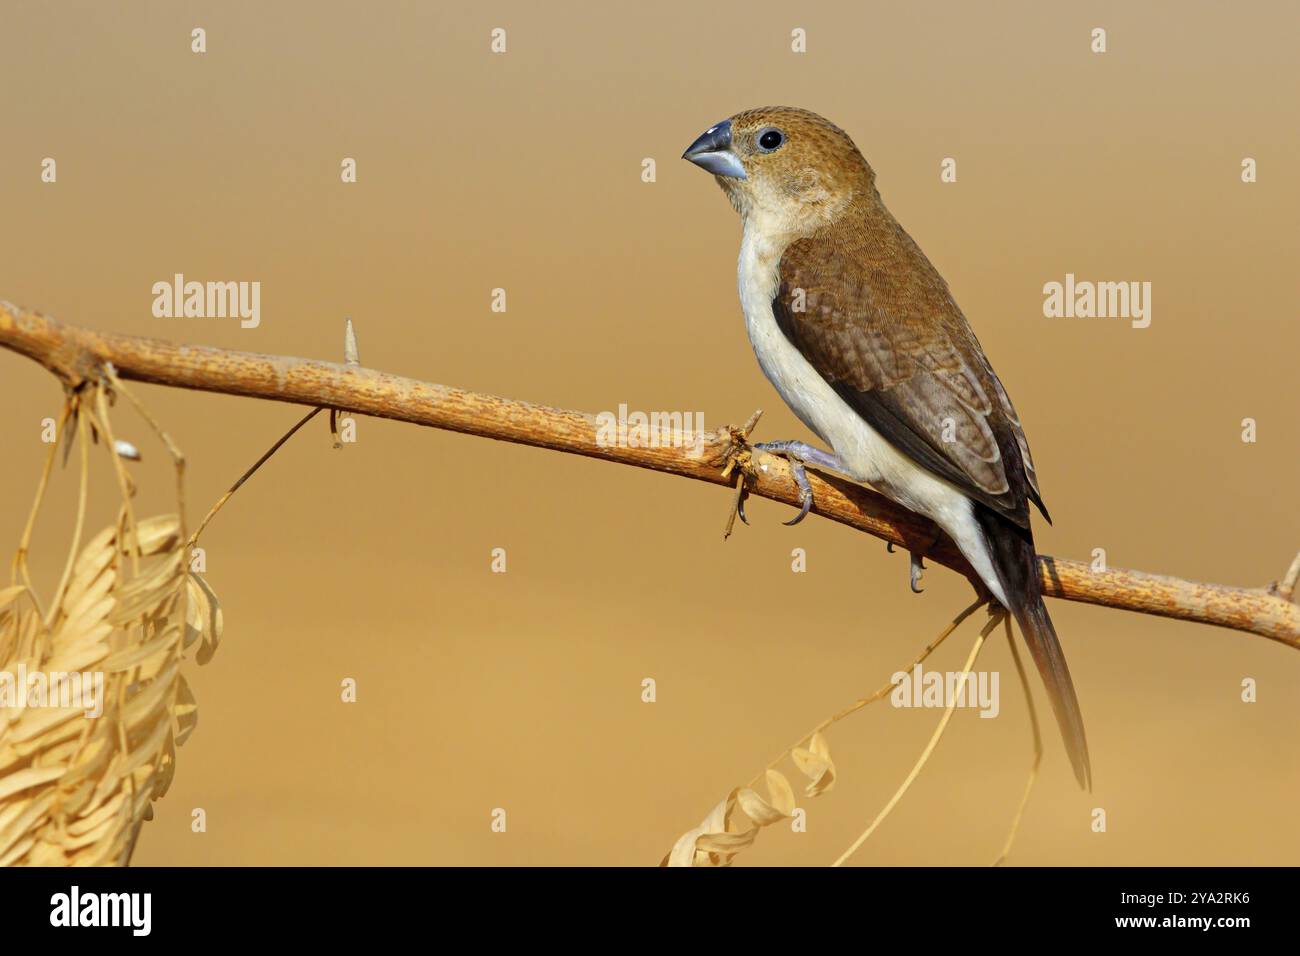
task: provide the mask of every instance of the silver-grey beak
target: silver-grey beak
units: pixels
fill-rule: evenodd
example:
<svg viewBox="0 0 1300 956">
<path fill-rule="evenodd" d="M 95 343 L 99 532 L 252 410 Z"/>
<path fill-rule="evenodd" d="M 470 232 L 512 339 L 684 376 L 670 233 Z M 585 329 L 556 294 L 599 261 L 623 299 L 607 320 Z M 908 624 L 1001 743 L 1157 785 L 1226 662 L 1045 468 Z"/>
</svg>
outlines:
<svg viewBox="0 0 1300 956">
<path fill-rule="evenodd" d="M 712 127 L 695 140 L 682 155 L 683 158 L 716 175 L 734 177 L 742 180 L 747 178 L 744 168 L 739 159 L 731 149 L 731 121 L 727 120 Z"/>
</svg>

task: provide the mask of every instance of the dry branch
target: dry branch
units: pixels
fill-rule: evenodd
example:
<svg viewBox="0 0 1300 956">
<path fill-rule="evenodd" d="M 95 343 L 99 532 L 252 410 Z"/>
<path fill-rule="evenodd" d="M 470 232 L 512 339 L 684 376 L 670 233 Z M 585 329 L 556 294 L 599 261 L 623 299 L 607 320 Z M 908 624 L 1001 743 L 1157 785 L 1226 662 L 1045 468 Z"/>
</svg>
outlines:
<svg viewBox="0 0 1300 956">
<path fill-rule="evenodd" d="M 706 435 L 701 445 L 682 447 L 629 447 L 599 443 L 594 415 L 546 407 L 335 363 L 200 347 L 71 327 L 0 302 L 0 344 L 34 359 L 73 389 L 97 377 L 100 363 L 112 363 L 121 378 L 164 385 L 337 409 L 633 465 L 721 485 L 734 485 L 735 478 L 722 476 L 722 468 L 740 442 L 740 428 L 727 427 Z M 1300 607 L 1291 602 L 1300 556 L 1279 583 L 1265 588 L 1234 588 L 1121 569 L 1096 572 L 1083 562 L 1039 556 L 1044 592 L 1053 597 L 1209 624 L 1254 633 L 1300 649 Z M 928 522 L 869 490 L 842 479 L 810 472 L 817 514 L 927 556 L 971 578 L 971 571 L 950 541 Z M 798 491 L 784 461 L 772 458 L 754 480 L 752 494 L 797 506 Z"/>
</svg>

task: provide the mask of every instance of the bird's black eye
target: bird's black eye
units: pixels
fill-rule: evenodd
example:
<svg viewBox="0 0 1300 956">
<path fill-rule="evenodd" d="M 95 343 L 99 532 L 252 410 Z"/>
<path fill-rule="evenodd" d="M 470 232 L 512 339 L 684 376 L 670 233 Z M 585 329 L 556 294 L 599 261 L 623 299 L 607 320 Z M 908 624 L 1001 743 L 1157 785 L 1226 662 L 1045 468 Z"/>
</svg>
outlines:
<svg viewBox="0 0 1300 956">
<path fill-rule="evenodd" d="M 765 152 L 772 152 L 779 148 L 784 142 L 785 138 L 781 131 L 773 128 L 769 128 L 761 132 L 758 137 L 757 142 L 760 149 Z"/>
</svg>

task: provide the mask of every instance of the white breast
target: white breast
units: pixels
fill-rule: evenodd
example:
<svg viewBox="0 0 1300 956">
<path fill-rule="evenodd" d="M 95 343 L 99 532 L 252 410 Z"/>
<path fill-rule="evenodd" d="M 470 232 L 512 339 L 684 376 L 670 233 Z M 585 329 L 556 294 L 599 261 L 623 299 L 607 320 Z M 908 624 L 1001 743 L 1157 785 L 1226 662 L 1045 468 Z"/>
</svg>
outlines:
<svg viewBox="0 0 1300 956">
<path fill-rule="evenodd" d="M 915 468 L 855 413 L 801 354 L 778 327 L 771 305 L 779 284 L 778 267 L 783 250 L 755 234 L 757 230 L 747 229 L 741 249 L 738 271 L 738 285 L 749 338 L 764 373 L 800 420 L 830 445 L 855 480 L 876 484 L 899 472 Z"/>
<path fill-rule="evenodd" d="M 1006 603 L 990 559 L 983 534 L 974 519 L 969 499 L 952 484 L 919 467 L 884 439 L 837 394 L 779 329 L 771 305 L 779 284 L 779 262 L 785 246 L 765 238 L 763 231 L 747 222 L 738 265 L 738 286 L 748 334 L 762 370 L 800 420 L 830 446 L 845 467 L 845 474 L 856 481 L 867 483 L 892 500 L 935 521 L 955 542 L 996 598 Z"/>
</svg>

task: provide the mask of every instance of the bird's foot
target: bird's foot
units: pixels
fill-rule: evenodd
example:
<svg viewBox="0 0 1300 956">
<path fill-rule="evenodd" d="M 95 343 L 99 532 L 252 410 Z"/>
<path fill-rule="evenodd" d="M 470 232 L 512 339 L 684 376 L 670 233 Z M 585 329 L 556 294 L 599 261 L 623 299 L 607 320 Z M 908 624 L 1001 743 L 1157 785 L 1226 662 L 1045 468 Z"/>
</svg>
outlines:
<svg viewBox="0 0 1300 956">
<path fill-rule="evenodd" d="M 922 556 L 915 552 L 910 552 L 910 587 L 913 593 L 922 593 L 924 589 L 919 586 L 925 568 Z"/>
<path fill-rule="evenodd" d="M 752 447 L 756 450 L 786 458 L 799 491 L 800 510 L 796 516 L 783 524 L 790 526 L 797 524 L 805 518 L 810 511 L 813 504 L 813 493 L 807 475 L 805 465 L 809 464 L 829 470 L 843 472 L 843 465 L 836 456 L 803 442 L 786 440 L 758 443 Z"/>
<path fill-rule="evenodd" d="M 913 593 L 923 593 L 924 589 L 919 585 L 926 567 L 923 562 L 923 555 L 938 542 L 940 536 L 936 535 L 927 548 L 918 551 L 909 549 L 910 567 L 910 587 Z M 893 542 L 887 542 L 886 546 L 889 553 L 893 553 L 894 547 Z"/>
</svg>

